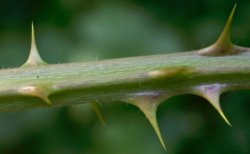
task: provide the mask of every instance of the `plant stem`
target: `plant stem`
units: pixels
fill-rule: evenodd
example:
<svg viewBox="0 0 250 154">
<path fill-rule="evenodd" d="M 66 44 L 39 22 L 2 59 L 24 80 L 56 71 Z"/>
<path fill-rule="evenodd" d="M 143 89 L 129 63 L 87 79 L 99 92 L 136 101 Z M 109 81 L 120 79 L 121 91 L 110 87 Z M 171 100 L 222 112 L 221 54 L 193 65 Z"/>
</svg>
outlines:
<svg viewBox="0 0 250 154">
<path fill-rule="evenodd" d="M 149 95 L 153 93 L 170 93 L 174 95 L 193 93 L 193 88 L 197 86 L 209 84 L 223 84 L 227 85 L 227 90 L 231 90 L 246 89 L 250 88 L 250 52 L 245 52 L 240 54 L 227 56 L 219 56 L 211 57 L 198 55 L 196 50 L 192 52 L 185 52 L 174 54 L 167 54 L 107 60 L 83 63 L 76 63 L 49 65 L 45 65 L 5 69 L 0 70 L 0 111 L 11 111 L 23 109 L 29 109 L 49 106 L 61 106 L 93 102 L 103 102 L 122 101 L 128 98 L 141 95 Z M 20 89 L 31 86 L 36 87 L 49 87 L 46 90 L 53 105 L 46 105 L 43 100 L 36 97 L 31 97 L 20 93 Z"/>
</svg>

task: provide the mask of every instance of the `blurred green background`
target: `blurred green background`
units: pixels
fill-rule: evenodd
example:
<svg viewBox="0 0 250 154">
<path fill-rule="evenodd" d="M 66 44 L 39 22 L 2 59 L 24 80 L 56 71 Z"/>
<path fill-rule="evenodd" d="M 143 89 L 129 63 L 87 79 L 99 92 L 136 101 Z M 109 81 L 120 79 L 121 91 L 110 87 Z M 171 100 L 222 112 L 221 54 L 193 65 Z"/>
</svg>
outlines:
<svg viewBox="0 0 250 154">
<path fill-rule="evenodd" d="M 145 0 L 94 0 L 90 1 L 84 0 L 0 0 L 0 68 L 7 68 L 19 66 L 27 59 L 30 46 L 30 34 L 31 20 L 35 24 L 37 44 L 43 59 L 50 63 L 62 63 L 76 61 L 87 61 L 134 56 L 186 51 L 196 49 L 207 46 L 214 42 L 221 31 L 235 1 L 201 0 L 157 0 L 153 1 Z M 196 96 L 188 95 L 171 98 L 160 106 L 158 114 L 158 120 L 162 133 L 167 145 L 167 153 L 163 150 L 153 130 L 144 116 L 138 109 L 130 105 L 118 103 L 102 104 L 102 111 L 108 126 L 102 126 L 97 117 L 88 104 L 58 108 L 33 110 L 0 114 L 0 153 L 7 154 L 37 153 L 46 154 L 160 154 L 168 153 L 173 154 L 185 154 L 189 153 L 196 154 L 245 154 L 250 153 L 250 91 L 239 91 L 222 94 L 222 106 L 225 113 L 233 125 L 232 129 L 226 125 L 217 112 L 203 99 Z M 250 0 L 239 0 L 232 31 L 233 43 L 244 46 L 250 46 Z"/>
</svg>

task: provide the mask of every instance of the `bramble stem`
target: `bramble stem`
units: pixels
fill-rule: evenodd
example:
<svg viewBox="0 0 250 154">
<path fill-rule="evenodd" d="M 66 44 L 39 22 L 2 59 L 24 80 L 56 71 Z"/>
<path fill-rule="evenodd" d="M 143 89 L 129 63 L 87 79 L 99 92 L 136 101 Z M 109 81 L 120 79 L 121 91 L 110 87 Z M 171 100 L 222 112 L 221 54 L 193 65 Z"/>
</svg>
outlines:
<svg viewBox="0 0 250 154">
<path fill-rule="evenodd" d="M 147 56 L 107 60 L 84 63 L 76 63 L 49 65 L 45 65 L 7 69 L 0 70 L 0 111 L 11 111 L 15 110 L 36 108 L 48 106 L 41 99 L 33 97 L 28 97 L 17 92 L 21 87 L 36 86 L 48 86 L 49 96 L 53 106 L 61 106 L 92 102 L 102 102 L 121 101 L 133 96 L 141 94 L 154 93 L 173 93 L 173 95 L 192 93 L 193 87 L 201 85 L 217 83 L 226 84 L 228 90 L 246 89 L 250 88 L 250 53 L 247 52 L 235 55 L 215 57 L 201 56 L 193 52 L 183 52 L 181 53 Z"/>
</svg>

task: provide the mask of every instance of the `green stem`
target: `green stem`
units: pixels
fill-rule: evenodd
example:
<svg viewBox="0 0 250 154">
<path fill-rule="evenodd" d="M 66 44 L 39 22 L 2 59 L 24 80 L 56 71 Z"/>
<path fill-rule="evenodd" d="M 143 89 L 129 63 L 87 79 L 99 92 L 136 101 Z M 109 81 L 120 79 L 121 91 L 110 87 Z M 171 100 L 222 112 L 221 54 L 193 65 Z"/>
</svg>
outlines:
<svg viewBox="0 0 250 154">
<path fill-rule="evenodd" d="M 170 92 L 174 95 L 192 93 L 192 89 L 197 86 L 207 84 L 226 84 L 228 90 L 247 89 L 250 87 L 250 54 L 247 52 L 235 55 L 215 57 L 202 56 L 195 53 L 198 52 L 181 52 L 183 53 L 147 56 L 108 60 L 84 63 L 73 63 L 65 64 L 32 66 L 0 70 L 0 111 L 9 111 L 42 107 L 48 106 L 41 99 L 24 95 L 19 92 L 21 88 L 30 86 L 39 87 L 47 87 L 48 94 L 53 106 L 58 106 L 71 105 L 80 103 L 97 102 L 109 102 L 126 100 L 127 98 L 139 95 L 149 95 L 153 93 L 166 93 Z"/>
</svg>

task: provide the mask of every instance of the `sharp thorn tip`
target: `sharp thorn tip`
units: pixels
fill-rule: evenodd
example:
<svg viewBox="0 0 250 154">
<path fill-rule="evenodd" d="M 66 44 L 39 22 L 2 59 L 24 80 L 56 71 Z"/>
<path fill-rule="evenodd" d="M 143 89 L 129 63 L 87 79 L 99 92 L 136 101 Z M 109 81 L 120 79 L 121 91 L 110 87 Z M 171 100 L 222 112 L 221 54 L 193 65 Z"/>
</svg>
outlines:
<svg viewBox="0 0 250 154">
<path fill-rule="evenodd" d="M 136 105 L 144 114 L 150 123 L 154 130 L 161 144 L 165 151 L 166 151 L 166 147 L 160 131 L 156 116 L 156 112 L 157 110 L 158 104 L 154 102 L 144 100 L 142 101 L 138 101 L 138 100 L 132 103 L 132 104 Z"/>
<path fill-rule="evenodd" d="M 31 66 L 42 65 L 46 64 L 42 59 L 39 54 L 38 50 L 37 49 L 35 37 L 35 30 L 34 25 L 32 20 L 31 27 L 31 46 L 29 56 L 26 62 L 23 66 Z"/>
</svg>

